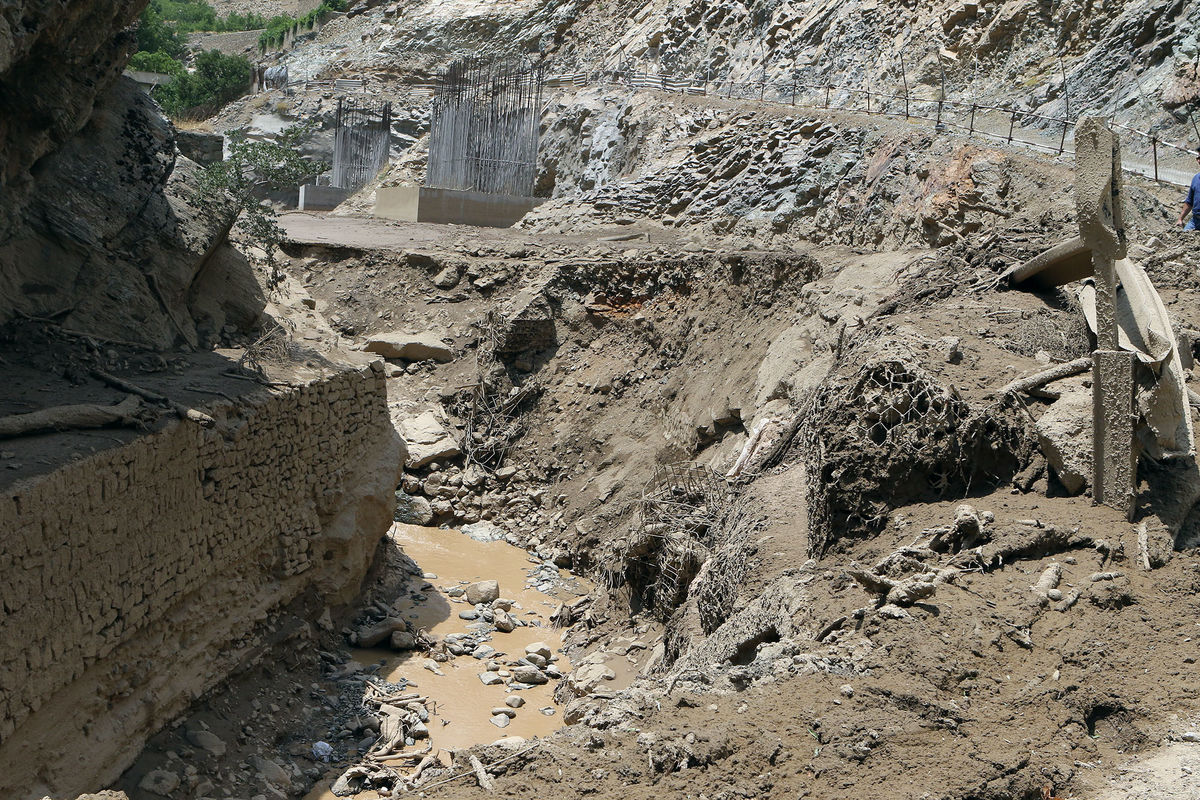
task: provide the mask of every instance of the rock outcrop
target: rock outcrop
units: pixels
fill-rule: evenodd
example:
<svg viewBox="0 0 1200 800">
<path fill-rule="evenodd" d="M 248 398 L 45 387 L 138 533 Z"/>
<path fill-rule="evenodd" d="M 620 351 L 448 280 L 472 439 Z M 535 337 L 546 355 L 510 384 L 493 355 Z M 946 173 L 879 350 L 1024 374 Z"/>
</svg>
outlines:
<svg viewBox="0 0 1200 800">
<path fill-rule="evenodd" d="M 128 28 L 146 3 L 136 1 L 87 4 L 26 3 L 19 13 L 0 18 L 0 160 L 6 164 L 0 179 L 0 324 L 20 315 L 52 318 L 69 330 L 163 348 L 182 343 L 194 346 L 212 343 L 226 325 L 245 328 L 256 322 L 265 303 L 244 260 L 223 243 L 232 223 L 231 213 L 201 202 L 194 189 L 197 164 L 177 154 L 174 130 L 150 98 L 120 74 L 135 41 Z"/>
</svg>

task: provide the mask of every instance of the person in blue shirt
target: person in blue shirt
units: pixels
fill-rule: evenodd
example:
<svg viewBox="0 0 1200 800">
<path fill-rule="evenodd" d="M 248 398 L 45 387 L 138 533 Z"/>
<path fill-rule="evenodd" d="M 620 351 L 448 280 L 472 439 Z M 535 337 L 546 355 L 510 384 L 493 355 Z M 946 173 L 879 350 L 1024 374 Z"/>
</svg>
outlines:
<svg viewBox="0 0 1200 800">
<path fill-rule="evenodd" d="M 1193 231 L 1200 229 L 1200 210 L 1197 206 L 1200 199 L 1200 173 L 1196 173 L 1192 179 L 1182 212 L 1179 218 L 1179 224 L 1184 226 L 1184 230 Z M 1200 165 L 1200 151 L 1197 151 L 1197 161 Z"/>
</svg>

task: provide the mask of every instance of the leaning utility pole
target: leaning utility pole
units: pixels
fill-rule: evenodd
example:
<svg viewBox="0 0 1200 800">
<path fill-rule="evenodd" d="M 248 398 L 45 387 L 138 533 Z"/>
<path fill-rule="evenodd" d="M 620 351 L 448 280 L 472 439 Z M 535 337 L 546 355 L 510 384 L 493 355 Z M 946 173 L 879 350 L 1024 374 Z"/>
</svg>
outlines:
<svg viewBox="0 0 1200 800">
<path fill-rule="evenodd" d="M 1093 497 L 1096 502 L 1121 510 L 1132 520 L 1135 507 L 1137 452 L 1134 436 L 1134 353 L 1120 350 L 1116 310 L 1117 282 L 1114 263 L 1126 257 L 1126 239 L 1123 220 L 1120 144 L 1116 135 L 1100 118 L 1088 117 L 1078 123 L 1075 136 L 1076 186 L 1076 207 L 1081 240 L 1090 248 L 1096 291 L 1097 348 L 1093 357 Z"/>
</svg>

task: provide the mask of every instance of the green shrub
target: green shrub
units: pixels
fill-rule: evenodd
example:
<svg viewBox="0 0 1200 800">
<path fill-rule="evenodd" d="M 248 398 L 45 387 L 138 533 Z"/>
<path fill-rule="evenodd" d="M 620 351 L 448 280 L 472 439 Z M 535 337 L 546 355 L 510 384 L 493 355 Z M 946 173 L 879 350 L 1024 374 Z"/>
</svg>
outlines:
<svg viewBox="0 0 1200 800">
<path fill-rule="evenodd" d="M 333 13 L 345 10 L 347 5 L 346 0 L 324 0 L 319 6 L 298 19 L 289 15 L 279 15 L 268 20 L 259 38 L 259 50 L 265 50 L 282 45 L 289 33 L 297 33 L 301 30 L 311 30 L 320 22 Z"/>
<path fill-rule="evenodd" d="M 161 87 L 156 96 L 164 111 L 171 117 L 178 117 L 190 111 L 201 110 L 215 110 L 226 103 L 240 96 L 248 89 L 251 73 L 251 64 L 244 56 L 227 56 L 216 50 L 211 50 L 196 57 L 194 73 L 183 73 L 176 76 L 172 81 Z"/>
<path fill-rule="evenodd" d="M 163 73 L 175 76 L 182 75 L 185 71 L 183 63 L 160 50 L 155 52 L 140 51 L 134 54 L 128 65 L 131 69 L 159 73 Z"/>
</svg>

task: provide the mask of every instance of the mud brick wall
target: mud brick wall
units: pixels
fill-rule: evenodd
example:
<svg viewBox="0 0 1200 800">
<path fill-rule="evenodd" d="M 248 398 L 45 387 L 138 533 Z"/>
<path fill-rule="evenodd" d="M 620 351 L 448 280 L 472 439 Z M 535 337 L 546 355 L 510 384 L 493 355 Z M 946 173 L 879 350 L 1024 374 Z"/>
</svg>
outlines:
<svg viewBox="0 0 1200 800">
<path fill-rule="evenodd" d="M 9 490 L 0 502 L 0 768 L 23 735 L 22 723 L 83 676 L 104 676 L 85 695 L 126 699 L 154 674 L 172 674 L 190 644 L 196 653 L 228 646 L 257 620 L 236 621 L 240 615 L 256 616 L 314 586 L 331 602 L 342 602 L 357 589 L 376 545 L 390 521 L 390 497 L 401 447 L 388 419 L 384 378 L 377 365 L 212 411 L 219 423 L 211 430 L 186 422 L 96 455 Z M 171 690 L 159 687 L 152 702 L 169 707 Z M 223 676 L 213 667 L 198 680 L 209 685 Z M 150 658 L 131 675 L 129 657 Z M 231 586 L 238 595 L 219 596 Z"/>
</svg>

